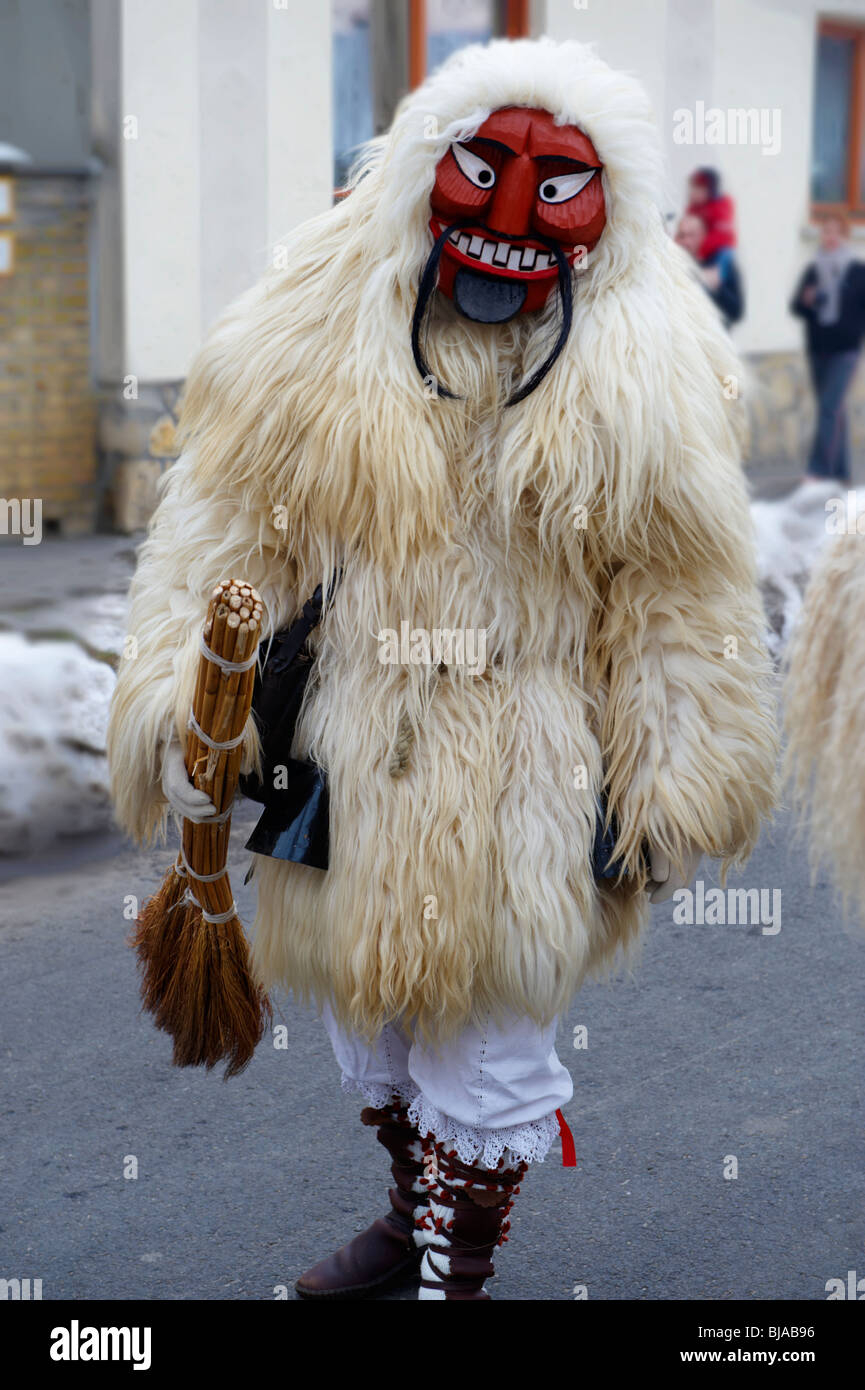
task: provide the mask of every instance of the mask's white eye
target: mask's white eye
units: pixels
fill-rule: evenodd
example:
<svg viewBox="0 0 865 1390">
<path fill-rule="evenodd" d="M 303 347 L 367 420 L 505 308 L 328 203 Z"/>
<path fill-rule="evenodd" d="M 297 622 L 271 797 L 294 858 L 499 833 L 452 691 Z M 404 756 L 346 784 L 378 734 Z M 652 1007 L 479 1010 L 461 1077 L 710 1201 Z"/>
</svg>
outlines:
<svg viewBox="0 0 865 1390">
<path fill-rule="evenodd" d="M 475 185 L 480 188 L 491 188 L 495 182 L 495 171 L 486 161 L 463 145 L 455 143 L 451 145 L 451 150 L 458 166 L 465 176 Z"/>
<path fill-rule="evenodd" d="M 562 203 L 577 195 L 588 183 L 596 173 L 596 168 L 570 174 L 558 175 L 543 180 L 539 187 L 539 196 L 542 201 L 548 203 Z"/>
</svg>

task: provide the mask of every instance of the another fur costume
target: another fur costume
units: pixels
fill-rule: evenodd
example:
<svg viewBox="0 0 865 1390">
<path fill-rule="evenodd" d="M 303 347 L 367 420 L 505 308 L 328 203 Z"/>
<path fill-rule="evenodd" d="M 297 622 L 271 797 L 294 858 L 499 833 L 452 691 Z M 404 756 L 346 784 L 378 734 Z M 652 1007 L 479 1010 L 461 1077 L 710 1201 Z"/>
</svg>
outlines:
<svg viewBox="0 0 865 1390">
<path fill-rule="evenodd" d="M 785 689 L 785 722 L 788 733 L 787 765 L 799 807 L 808 814 L 808 834 L 814 862 L 828 864 L 841 895 L 865 919 L 865 785 L 858 769 L 865 739 L 865 536 L 854 533 L 840 535 L 822 557 L 812 576 L 788 655 L 789 669 Z"/>
</svg>

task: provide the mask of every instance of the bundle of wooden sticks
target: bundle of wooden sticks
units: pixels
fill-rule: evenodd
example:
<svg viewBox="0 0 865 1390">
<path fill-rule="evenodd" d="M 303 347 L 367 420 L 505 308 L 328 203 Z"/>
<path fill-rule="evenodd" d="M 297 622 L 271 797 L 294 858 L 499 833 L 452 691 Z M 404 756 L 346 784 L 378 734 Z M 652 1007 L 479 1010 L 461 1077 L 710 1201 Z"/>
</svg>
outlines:
<svg viewBox="0 0 865 1390">
<path fill-rule="evenodd" d="M 245 1068 L 271 1017 L 270 1002 L 251 976 L 247 941 L 237 915 L 226 867 L 230 828 L 230 811 L 238 783 L 244 731 L 250 711 L 264 605 L 255 589 L 239 579 L 223 581 L 213 590 L 202 635 L 201 651 L 186 744 L 185 763 L 190 780 L 214 802 L 217 816 L 201 823 L 183 820 L 181 853 L 158 891 L 141 910 L 132 942 L 142 968 L 142 1002 L 159 1027 L 173 1037 L 175 1066 L 203 1065 L 209 1068 L 225 1060 L 227 1078 Z"/>
</svg>

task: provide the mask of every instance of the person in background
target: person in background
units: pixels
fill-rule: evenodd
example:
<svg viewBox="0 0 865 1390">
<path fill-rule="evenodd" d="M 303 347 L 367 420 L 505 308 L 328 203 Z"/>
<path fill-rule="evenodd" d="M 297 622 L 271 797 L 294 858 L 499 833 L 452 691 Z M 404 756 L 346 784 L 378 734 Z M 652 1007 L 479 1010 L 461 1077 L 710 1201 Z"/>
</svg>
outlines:
<svg viewBox="0 0 865 1390">
<path fill-rule="evenodd" d="M 844 216 L 833 214 L 820 221 L 818 254 L 804 272 L 790 306 L 791 312 L 805 321 L 807 355 L 817 402 L 816 431 L 805 480 L 818 481 L 829 479 L 850 482 L 846 397 L 857 365 L 865 326 L 865 264 L 858 260 L 849 240 L 849 224 Z"/>
<path fill-rule="evenodd" d="M 744 295 L 741 276 L 733 251 L 726 246 L 713 250 L 707 255 L 701 254 L 706 237 L 706 229 L 702 218 L 692 213 L 686 213 L 679 224 L 675 239 L 691 256 L 697 264 L 699 278 L 718 309 L 727 328 L 740 320 L 744 312 Z"/>
<path fill-rule="evenodd" d="M 733 250 L 737 244 L 735 220 L 735 205 L 733 199 L 722 191 L 720 173 L 711 167 L 697 168 L 689 180 L 688 187 L 689 203 L 685 214 L 698 216 L 702 221 L 704 232 L 697 259 L 703 261 L 721 250 Z"/>
</svg>

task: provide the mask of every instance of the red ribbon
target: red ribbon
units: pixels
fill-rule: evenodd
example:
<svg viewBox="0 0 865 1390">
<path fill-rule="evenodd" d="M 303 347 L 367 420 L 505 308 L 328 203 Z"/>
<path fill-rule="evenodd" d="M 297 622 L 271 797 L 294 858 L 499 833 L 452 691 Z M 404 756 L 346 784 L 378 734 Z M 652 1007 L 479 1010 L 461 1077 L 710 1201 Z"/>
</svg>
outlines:
<svg viewBox="0 0 865 1390">
<path fill-rule="evenodd" d="M 564 1167 L 576 1167 L 577 1163 L 574 1140 L 570 1129 L 565 1120 L 561 1110 L 556 1110 L 555 1114 L 559 1124 L 562 1146 L 562 1159 Z"/>
</svg>

